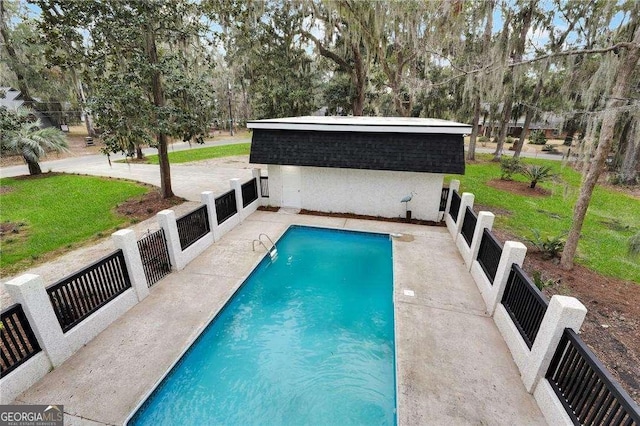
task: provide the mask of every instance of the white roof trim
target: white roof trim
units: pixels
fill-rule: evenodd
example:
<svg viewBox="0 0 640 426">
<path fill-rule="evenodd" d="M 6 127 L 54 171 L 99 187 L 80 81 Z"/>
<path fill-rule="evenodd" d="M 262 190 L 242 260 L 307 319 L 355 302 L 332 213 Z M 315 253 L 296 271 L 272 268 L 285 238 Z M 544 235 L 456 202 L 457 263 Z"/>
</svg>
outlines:
<svg viewBox="0 0 640 426">
<path fill-rule="evenodd" d="M 337 117 L 310 116 L 306 117 L 295 117 L 250 121 L 246 125 L 251 129 L 326 131 L 359 132 L 402 133 L 459 134 L 469 134 L 473 128 L 469 125 L 445 120 L 417 118 L 393 117 Z"/>
</svg>

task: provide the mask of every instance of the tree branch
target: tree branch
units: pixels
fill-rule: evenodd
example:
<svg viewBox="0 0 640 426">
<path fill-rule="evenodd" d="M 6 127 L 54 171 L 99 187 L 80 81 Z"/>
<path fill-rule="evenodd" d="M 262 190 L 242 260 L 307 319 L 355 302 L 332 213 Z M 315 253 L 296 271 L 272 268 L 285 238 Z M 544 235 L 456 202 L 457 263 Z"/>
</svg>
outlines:
<svg viewBox="0 0 640 426">
<path fill-rule="evenodd" d="M 564 51 L 547 54 L 529 60 L 519 61 L 508 65 L 509 68 L 520 66 L 536 62 L 550 58 L 578 55 L 590 54 L 605 53 L 621 49 L 631 49 L 639 46 L 632 42 L 621 42 L 605 48 L 589 49 L 583 49 Z"/>
<path fill-rule="evenodd" d="M 309 32 L 305 30 L 301 30 L 301 34 L 308 39 L 314 42 L 319 51 L 321 55 L 333 61 L 343 68 L 348 71 L 352 71 L 353 67 L 345 60 L 340 56 L 324 47 L 320 41 L 314 36 Z"/>
</svg>

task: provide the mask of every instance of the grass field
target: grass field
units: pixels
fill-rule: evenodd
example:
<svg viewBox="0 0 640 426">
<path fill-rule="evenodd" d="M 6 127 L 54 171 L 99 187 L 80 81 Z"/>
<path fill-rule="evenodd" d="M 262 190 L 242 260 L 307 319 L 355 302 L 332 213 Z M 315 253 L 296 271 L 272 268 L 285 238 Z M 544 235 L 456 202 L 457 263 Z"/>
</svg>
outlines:
<svg viewBox="0 0 640 426">
<path fill-rule="evenodd" d="M 499 164 L 486 161 L 489 157 L 481 156 L 478 164 L 467 164 L 466 173 L 463 177 L 447 177 L 461 180 L 460 192 L 471 192 L 475 194 L 475 203 L 506 210 L 510 214 L 497 214 L 495 226 L 509 231 L 525 240 L 532 237 L 532 229 L 538 229 L 542 236 L 554 236 L 569 230 L 572 222 L 573 207 L 577 198 L 581 175 L 569 167 L 563 167 L 559 161 L 532 159 L 524 159 L 526 164 L 542 164 L 551 166 L 558 175 L 557 181 L 538 184 L 552 193 L 546 197 L 533 197 L 517 195 L 487 186 L 486 182 L 500 177 L 500 168 Z M 583 228 L 578 250 L 577 262 L 603 274 L 640 283 L 640 261 L 626 256 L 628 238 L 640 231 L 640 200 L 619 192 L 598 186 L 594 192 Z M 513 179 L 524 182 L 528 181 L 523 177 L 516 174 Z"/>
<path fill-rule="evenodd" d="M 75 244 L 98 236 L 108 235 L 119 226 L 128 222 L 127 218 L 117 215 L 114 211 L 116 205 L 130 198 L 144 194 L 148 191 L 147 187 L 128 182 L 95 177 L 67 175 L 46 175 L 38 178 L 18 179 L 6 178 L 0 180 L 0 186 L 4 192 L 0 196 L 0 223 L 9 230 L 2 238 L 2 244 L 0 248 L 0 272 L 5 275 L 33 264 L 44 256 L 62 249 L 70 248 Z"/>
<path fill-rule="evenodd" d="M 204 148 L 196 148 L 188 150 L 171 152 L 169 154 L 170 163 L 182 163 L 231 156 L 242 155 L 248 155 L 250 151 L 250 143 L 241 143 L 239 144 L 234 144 L 215 146 Z M 150 155 L 145 158 L 149 164 L 158 164 L 158 155 Z"/>
</svg>

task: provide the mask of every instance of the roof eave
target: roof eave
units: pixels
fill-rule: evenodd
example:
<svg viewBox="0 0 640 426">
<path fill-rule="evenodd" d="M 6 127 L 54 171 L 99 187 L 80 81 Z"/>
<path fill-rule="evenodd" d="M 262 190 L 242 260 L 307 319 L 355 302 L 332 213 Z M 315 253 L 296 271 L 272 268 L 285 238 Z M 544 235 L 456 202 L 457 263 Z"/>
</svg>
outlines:
<svg viewBox="0 0 640 426">
<path fill-rule="evenodd" d="M 357 125 L 343 124 L 292 123 L 255 121 L 248 121 L 247 128 L 254 129 L 285 130 L 312 131 L 339 131 L 343 132 L 396 133 L 445 134 L 453 134 L 462 135 L 471 133 L 471 126 L 409 126 L 403 125 L 373 125 L 361 124 Z"/>
</svg>

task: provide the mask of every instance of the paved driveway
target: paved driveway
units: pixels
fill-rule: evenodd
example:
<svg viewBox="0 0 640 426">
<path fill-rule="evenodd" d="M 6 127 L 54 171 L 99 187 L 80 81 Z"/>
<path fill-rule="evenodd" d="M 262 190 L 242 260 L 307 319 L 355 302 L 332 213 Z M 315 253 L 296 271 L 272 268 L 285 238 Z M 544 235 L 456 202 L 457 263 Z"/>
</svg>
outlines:
<svg viewBox="0 0 640 426">
<path fill-rule="evenodd" d="M 200 193 L 204 191 L 224 192 L 230 189 L 228 181 L 233 178 L 250 179 L 251 173 L 247 156 L 241 156 L 242 161 L 232 161 L 236 157 L 224 159 L 218 162 L 206 162 L 175 164 L 171 165 L 172 187 L 175 194 L 191 201 L 200 201 Z M 43 171 L 74 173 L 134 180 L 154 185 L 160 187 L 160 173 L 158 165 L 126 163 L 115 162 L 125 158 L 121 155 L 111 155 L 111 165 L 105 155 L 88 155 L 41 162 L 41 167 Z M 28 169 L 26 165 L 21 165 L 0 168 L 0 177 L 10 177 L 28 174 Z M 208 142 L 204 145 L 189 146 L 186 142 L 173 144 L 170 150 L 177 151 L 193 148 L 197 149 L 230 143 L 226 142 Z M 154 154 L 158 151 L 147 147 L 144 154 Z M 247 139 L 234 141 L 233 143 L 248 143 Z"/>
</svg>

